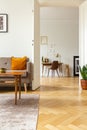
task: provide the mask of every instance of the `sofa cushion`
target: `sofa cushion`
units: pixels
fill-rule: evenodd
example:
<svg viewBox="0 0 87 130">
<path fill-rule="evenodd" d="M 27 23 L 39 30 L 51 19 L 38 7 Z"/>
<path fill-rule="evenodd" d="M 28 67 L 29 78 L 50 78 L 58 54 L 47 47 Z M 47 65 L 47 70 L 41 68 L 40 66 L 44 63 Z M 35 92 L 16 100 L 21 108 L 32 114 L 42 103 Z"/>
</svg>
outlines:
<svg viewBox="0 0 87 130">
<path fill-rule="evenodd" d="M 14 70 L 25 70 L 26 69 L 27 57 L 22 57 L 20 58 L 16 57 L 12 57 L 11 60 L 11 69 Z"/>
<path fill-rule="evenodd" d="M 0 68 L 7 68 L 5 69 L 10 70 L 11 68 L 11 58 L 9 57 L 0 57 Z"/>
</svg>

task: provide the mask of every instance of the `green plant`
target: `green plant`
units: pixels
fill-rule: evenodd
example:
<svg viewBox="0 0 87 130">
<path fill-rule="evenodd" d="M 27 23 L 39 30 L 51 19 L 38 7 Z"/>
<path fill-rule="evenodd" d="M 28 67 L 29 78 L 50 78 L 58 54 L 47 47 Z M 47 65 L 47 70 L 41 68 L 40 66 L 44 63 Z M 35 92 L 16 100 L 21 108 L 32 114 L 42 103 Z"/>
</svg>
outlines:
<svg viewBox="0 0 87 130">
<path fill-rule="evenodd" d="M 84 67 L 80 67 L 80 71 L 82 78 L 82 79 L 87 80 L 87 64 L 85 65 L 82 66 Z"/>
</svg>

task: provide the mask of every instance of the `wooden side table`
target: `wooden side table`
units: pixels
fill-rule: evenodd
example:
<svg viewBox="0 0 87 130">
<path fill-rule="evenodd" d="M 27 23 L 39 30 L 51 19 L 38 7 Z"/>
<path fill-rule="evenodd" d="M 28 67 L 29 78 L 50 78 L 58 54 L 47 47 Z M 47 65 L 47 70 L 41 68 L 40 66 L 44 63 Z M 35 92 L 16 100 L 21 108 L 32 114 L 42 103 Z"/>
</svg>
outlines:
<svg viewBox="0 0 87 130">
<path fill-rule="evenodd" d="M 18 86 L 19 88 L 19 99 L 21 99 L 21 76 L 25 73 L 23 72 L 14 72 L 10 71 L 12 72 L 0 73 L 0 76 L 6 76 L 11 75 L 9 76 L 14 76 L 14 80 L 15 88 L 15 105 L 17 105 L 17 98 Z"/>
</svg>

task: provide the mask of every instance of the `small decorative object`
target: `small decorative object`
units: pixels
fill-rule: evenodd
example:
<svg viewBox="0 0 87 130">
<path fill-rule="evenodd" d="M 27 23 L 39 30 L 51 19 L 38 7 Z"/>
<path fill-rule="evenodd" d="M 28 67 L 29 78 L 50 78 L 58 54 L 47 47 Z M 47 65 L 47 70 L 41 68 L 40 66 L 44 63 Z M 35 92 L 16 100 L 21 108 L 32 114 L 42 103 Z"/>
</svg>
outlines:
<svg viewBox="0 0 87 130">
<path fill-rule="evenodd" d="M 83 65 L 82 69 L 80 66 L 80 73 L 82 78 L 81 81 L 81 86 L 83 90 L 87 90 L 87 65 Z"/>
<path fill-rule="evenodd" d="M 0 33 L 3 33 L 8 31 L 8 15 L 6 14 L 0 14 Z"/>
<path fill-rule="evenodd" d="M 59 54 L 57 52 L 56 57 L 59 57 Z"/>
<path fill-rule="evenodd" d="M 44 57 L 42 55 L 42 63 L 44 61 Z"/>
<path fill-rule="evenodd" d="M 45 62 L 49 62 L 49 59 L 47 58 L 45 58 Z"/>
<path fill-rule="evenodd" d="M 6 68 L 0 68 L 0 73 L 5 73 L 6 72 Z"/>
<path fill-rule="evenodd" d="M 59 61 L 57 62 L 61 62 L 61 56 L 58 52 L 55 56 L 57 58 L 55 59 Z"/>
</svg>

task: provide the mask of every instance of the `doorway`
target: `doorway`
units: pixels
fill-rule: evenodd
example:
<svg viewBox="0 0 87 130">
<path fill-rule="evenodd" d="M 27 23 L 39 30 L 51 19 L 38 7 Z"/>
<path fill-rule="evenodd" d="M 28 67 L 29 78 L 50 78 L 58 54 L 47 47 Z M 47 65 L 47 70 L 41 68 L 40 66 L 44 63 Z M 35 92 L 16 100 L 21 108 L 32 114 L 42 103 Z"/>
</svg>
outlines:
<svg viewBox="0 0 87 130">
<path fill-rule="evenodd" d="M 73 56 L 79 54 L 79 8 L 77 7 L 40 7 L 40 36 L 43 37 L 47 37 L 47 43 L 43 44 L 40 42 L 40 76 L 42 76 L 42 68 L 41 63 L 42 57 L 47 58 L 51 61 L 56 60 L 57 60 L 65 64 L 68 64 L 70 68 L 70 76 L 73 76 Z M 56 57 L 58 53 L 59 57 Z M 48 74 L 44 74 L 45 77 Z"/>
</svg>

